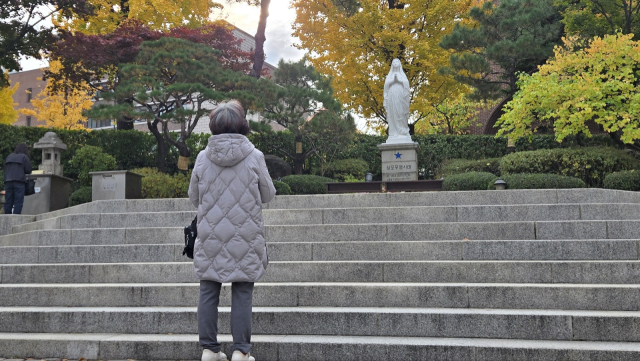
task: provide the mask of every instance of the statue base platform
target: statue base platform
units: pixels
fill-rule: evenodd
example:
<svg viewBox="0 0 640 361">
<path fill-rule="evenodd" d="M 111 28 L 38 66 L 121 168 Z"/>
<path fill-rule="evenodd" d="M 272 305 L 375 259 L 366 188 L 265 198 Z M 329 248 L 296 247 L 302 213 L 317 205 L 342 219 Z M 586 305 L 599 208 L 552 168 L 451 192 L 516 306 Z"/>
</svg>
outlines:
<svg viewBox="0 0 640 361">
<path fill-rule="evenodd" d="M 382 162 L 382 182 L 403 181 L 413 181 L 418 180 L 418 168 L 417 151 L 419 148 L 419 144 L 414 142 L 408 143 L 384 143 L 377 146 L 381 152 Z"/>
</svg>

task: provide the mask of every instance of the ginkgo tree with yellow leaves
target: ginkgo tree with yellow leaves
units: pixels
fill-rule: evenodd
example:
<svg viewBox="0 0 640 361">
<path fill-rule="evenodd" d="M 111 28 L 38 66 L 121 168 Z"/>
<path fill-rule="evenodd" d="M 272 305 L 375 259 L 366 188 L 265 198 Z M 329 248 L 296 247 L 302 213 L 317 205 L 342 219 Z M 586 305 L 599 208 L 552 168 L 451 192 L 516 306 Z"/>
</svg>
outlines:
<svg viewBox="0 0 640 361">
<path fill-rule="evenodd" d="M 18 82 L 12 86 L 0 87 L 0 124 L 13 124 L 18 118 L 18 111 L 14 108 L 18 103 L 14 103 L 13 96 L 19 86 Z"/>
<path fill-rule="evenodd" d="M 595 37 L 585 49 L 574 51 L 575 47 L 571 39 L 564 39 L 565 45 L 555 47 L 555 57 L 540 67 L 538 72 L 531 75 L 523 74 L 519 77 L 519 90 L 514 96 L 513 100 L 506 105 L 506 111 L 496 124 L 500 127 L 498 136 L 507 134 L 511 137 L 516 138 L 533 134 L 538 126 L 551 124 L 555 132 L 556 140 L 561 141 L 569 135 L 582 133 L 591 137 L 588 122 L 592 121 L 601 126 L 603 130 L 609 133 L 615 141 L 621 144 L 634 145 L 640 138 L 640 42 L 632 40 L 633 34 Z"/>
<path fill-rule="evenodd" d="M 48 78 L 46 88 L 35 98 L 30 101 L 34 109 L 23 108 L 19 110 L 24 114 L 34 116 L 41 121 L 45 121 L 47 127 L 67 129 L 84 129 L 87 119 L 82 113 L 92 107 L 93 103 L 91 95 L 91 88 L 88 83 L 75 84 L 71 87 L 66 79 L 55 79 L 51 77 Z M 59 73 L 62 69 L 62 64 L 58 61 L 51 61 L 49 65 L 49 71 L 52 73 Z"/>
<path fill-rule="evenodd" d="M 60 12 L 54 19 L 54 24 L 59 28 L 71 32 L 79 31 L 85 34 L 104 35 L 112 32 L 125 20 L 134 18 L 154 30 L 166 30 L 170 28 L 179 26 L 198 27 L 208 23 L 213 9 L 222 7 L 222 5 L 211 0 L 90 0 L 94 14 L 86 16 L 76 16 Z"/>
<path fill-rule="evenodd" d="M 442 37 L 453 29 L 454 25 L 469 9 L 475 2 L 471 0 L 406 0 L 401 2 L 394 0 L 383 1 L 379 0 L 293 0 L 292 5 L 296 11 L 296 20 L 293 26 L 295 35 L 300 39 L 300 48 L 308 51 L 310 61 L 319 72 L 331 76 L 335 95 L 347 109 L 362 115 L 369 120 L 369 124 L 379 129 L 386 127 L 386 115 L 383 105 L 383 95 L 384 81 L 394 58 L 399 58 L 411 85 L 411 127 L 432 111 L 432 104 L 440 104 L 444 99 L 464 92 L 466 88 L 449 77 L 437 73 L 438 69 L 448 64 L 449 52 L 438 45 Z"/>
</svg>

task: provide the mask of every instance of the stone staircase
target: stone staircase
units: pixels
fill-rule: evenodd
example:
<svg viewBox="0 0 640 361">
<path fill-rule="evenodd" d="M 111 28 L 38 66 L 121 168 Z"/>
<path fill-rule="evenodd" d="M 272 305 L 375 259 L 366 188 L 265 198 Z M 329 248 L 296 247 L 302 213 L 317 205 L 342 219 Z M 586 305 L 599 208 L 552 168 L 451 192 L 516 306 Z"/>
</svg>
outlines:
<svg viewBox="0 0 640 361">
<path fill-rule="evenodd" d="M 264 210 L 270 263 L 266 276 L 256 285 L 254 294 L 253 353 L 259 361 L 299 360 L 640 360 L 640 193 L 594 189 L 280 196 Z M 189 260 L 182 255 L 182 229 L 196 214 L 186 199 L 153 200 L 99 201 L 33 217 L 0 216 L 12 233 L 0 237 L 0 358 L 20 357 L 115 360 L 199 360 L 196 315 L 198 288 Z M 223 286 L 220 319 L 221 332 L 229 334 L 230 286 Z M 221 335 L 227 348 L 231 336 Z"/>
</svg>

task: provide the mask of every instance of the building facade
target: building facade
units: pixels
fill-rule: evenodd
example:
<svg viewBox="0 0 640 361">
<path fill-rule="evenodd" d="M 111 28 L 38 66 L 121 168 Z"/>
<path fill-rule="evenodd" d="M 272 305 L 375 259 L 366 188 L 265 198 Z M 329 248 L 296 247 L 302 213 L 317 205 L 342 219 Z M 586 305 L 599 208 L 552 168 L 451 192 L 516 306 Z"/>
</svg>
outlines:
<svg viewBox="0 0 640 361">
<path fill-rule="evenodd" d="M 14 109 L 33 109 L 31 102 L 33 98 L 37 97 L 40 92 L 43 91 L 46 86 L 46 82 L 42 79 L 44 73 L 43 69 L 36 69 L 27 71 L 11 73 L 9 74 L 10 84 L 13 85 L 18 84 L 18 88 L 13 95 L 13 101 L 18 104 Z M 20 113 L 18 119 L 14 124 L 18 126 L 34 126 L 45 125 L 45 122 L 38 120 L 35 116 L 30 116 Z"/>
</svg>

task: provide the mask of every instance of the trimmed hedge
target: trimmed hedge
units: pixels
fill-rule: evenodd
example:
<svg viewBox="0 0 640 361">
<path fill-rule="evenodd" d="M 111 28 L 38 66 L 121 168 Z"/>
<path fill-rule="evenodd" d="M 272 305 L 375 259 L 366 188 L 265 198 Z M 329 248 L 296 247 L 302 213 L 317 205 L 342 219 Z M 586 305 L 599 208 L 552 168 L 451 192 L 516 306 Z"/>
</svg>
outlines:
<svg viewBox="0 0 640 361">
<path fill-rule="evenodd" d="M 475 160 L 457 159 L 453 159 L 443 162 L 438 172 L 438 177 L 442 177 L 469 172 L 485 172 L 494 174 L 500 176 L 500 162 L 501 158 L 491 158 L 489 159 Z"/>
<path fill-rule="evenodd" d="M 518 174 L 506 174 L 501 177 L 507 184 L 507 189 L 552 189 L 575 188 L 585 188 L 586 184 L 580 179 L 573 177 L 551 174 L 542 174 L 520 173 Z M 487 184 L 487 189 L 495 189 L 494 183 L 498 178 L 496 177 Z"/>
<path fill-rule="evenodd" d="M 287 183 L 280 181 L 273 181 L 274 186 L 276 190 L 276 195 L 292 195 L 293 193 L 290 187 Z"/>
<path fill-rule="evenodd" d="M 486 190 L 489 182 L 497 178 L 494 174 L 486 172 L 470 172 L 466 173 L 457 174 L 446 177 L 443 182 L 443 190 L 448 191 L 484 190 Z"/>
<path fill-rule="evenodd" d="M 640 162 L 625 151 L 612 148 L 600 147 L 558 149 L 517 152 L 503 157 L 500 164 L 500 168 L 503 175 L 513 173 L 539 173 L 565 175 L 582 179 L 589 187 L 602 187 L 605 176 L 609 173 L 640 168 Z"/>
<path fill-rule="evenodd" d="M 78 178 L 78 170 L 68 163 L 78 150 L 87 145 L 100 147 L 106 153 L 114 157 L 118 169 L 132 169 L 156 166 L 156 141 L 151 133 L 134 130 L 125 131 L 105 130 L 95 131 L 52 129 L 40 127 L 23 127 L 0 125 L 0 159 L 4 159 L 14 148 L 17 143 L 24 142 L 31 146 L 36 142 L 48 131 L 55 131 L 62 141 L 68 145 L 68 150 L 63 152 L 61 162 L 64 168 L 64 175 L 73 179 Z M 440 178 L 436 176 L 443 162 L 450 159 L 464 159 L 473 160 L 503 157 L 507 151 L 507 140 L 489 135 L 415 135 L 411 138 L 421 146 L 418 152 L 418 168 L 426 179 Z M 338 152 L 333 160 L 360 159 L 365 161 L 375 180 L 381 180 L 381 169 L 380 152 L 376 145 L 386 142 L 386 136 L 357 134 L 351 144 Z M 568 137 L 561 143 L 556 142 L 551 135 L 537 135 L 529 137 L 516 140 L 516 151 L 524 151 L 540 149 L 562 148 L 589 145 L 598 145 L 609 146 L 613 143 L 608 135 L 597 135 L 591 138 Z M 286 131 L 272 133 L 268 137 L 254 133 L 247 136 L 262 153 L 276 155 L 293 166 L 293 160 L 288 156 L 295 153 L 295 140 L 292 133 Z M 193 165 L 198 154 L 207 144 L 210 134 L 193 134 L 187 141 L 187 145 L 191 151 L 191 165 Z M 173 174 L 177 172 L 178 153 L 176 147 L 170 147 L 166 160 L 168 173 Z M 320 168 L 319 158 L 310 156 L 305 165 L 306 172 Z M 41 152 L 31 149 L 31 162 L 35 166 L 41 163 Z M 308 149 L 312 146 L 303 138 L 303 149 Z"/>
<path fill-rule="evenodd" d="M 73 206 L 85 203 L 92 202 L 92 186 L 85 186 L 80 188 L 72 193 L 69 199 L 69 206 Z"/>
<path fill-rule="evenodd" d="M 631 191 L 640 191 L 640 171 L 631 170 L 629 171 L 624 171 L 612 173 L 606 176 L 603 183 L 603 188 L 610 189 L 624 190 Z"/>
<path fill-rule="evenodd" d="M 342 182 L 346 181 L 347 178 L 352 179 L 364 179 L 365 175 L 369 170 L 369 165 L 364 159 L 342 159 L 334 161 L 327 165 L 325 174 L 329 177 Z"/>
<path fill-rule="evenodd" d="M 329 178 L 312 175 L 289 175 L 291 176 L 283 177 L 281 180 L 289 186 L 294 195 L 305 194 L 326 194 L 326 182 L 334 182 L 334 180 Z"/>
</svg>

